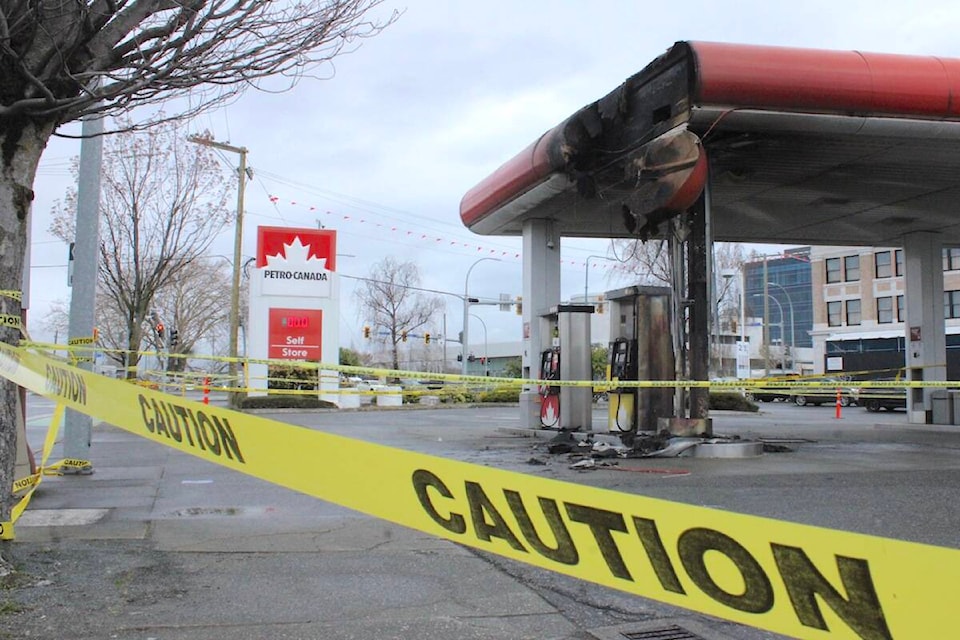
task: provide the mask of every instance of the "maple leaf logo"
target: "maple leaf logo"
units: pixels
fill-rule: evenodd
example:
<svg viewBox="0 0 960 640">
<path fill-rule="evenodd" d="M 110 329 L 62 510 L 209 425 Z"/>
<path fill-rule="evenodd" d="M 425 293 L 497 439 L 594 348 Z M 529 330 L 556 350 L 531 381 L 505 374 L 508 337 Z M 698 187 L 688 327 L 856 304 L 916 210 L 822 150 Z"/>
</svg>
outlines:
<svg viewBox="0 0 960 640">
<path fill-rule="evenodd" d="M 299 236 L 295 236 L 294 240 L 289 244 L 284 244 L 283 249 L 280 253 L 270 256 L 266 256 L 266 267 L 288 267 L 292 265 L 301 265 L 307 267 L 319 267 L 324 270 L 326 270 L 327 259 L 308 255 L 311 247 L 302 243 Z"/>
</svg>

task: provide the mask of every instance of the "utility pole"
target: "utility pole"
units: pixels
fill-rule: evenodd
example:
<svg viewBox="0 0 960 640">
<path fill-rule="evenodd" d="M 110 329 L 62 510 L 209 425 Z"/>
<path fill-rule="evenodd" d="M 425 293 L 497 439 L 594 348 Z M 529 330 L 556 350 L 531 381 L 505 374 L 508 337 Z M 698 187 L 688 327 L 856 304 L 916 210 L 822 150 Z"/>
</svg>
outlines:
<svg viewBox="0 0 960 640">
<path fill-rule="evenodd" d="M 187 139 L 195 143 L 238 154 L 240 159 L 238 173 L 239 178 L 236 221 L 235 228 L 232 283 L 230 305 L 229 361 L 228 366 L 229 378 L 236 387 L 240 386 L 237 371 L 238 350 L 240 279 L 242 244 L 242 233 L 245 183 L 248 170 L 246 164 L 248 150 L 244 147 L 238 147 L 196 136 L 192 136 Z M 239 392 L 232 392 L 229 396 L 231 406 L 236 407 L 239 403 Z"/>
<path fill-rule="evenodd" d="M 765 349 L 764 358 L 764 377 L 768 378 L 770 374 L 770 360 L 769 356 L 770 346 L 769 321 L 769 298 L 768 275 L 768 258 L 764 255 L 762 276 L 763 288 L 763 317 L 762 338 L 763 348 Z"/>
<path fill-rule="evenodd" d="M 74 241 L 74 272 L 72 280 L 68 340 L 92 338 L 95 321 L 95 304 L 99 248 L 100 181 L 102 162 L 102 137 L 104 125 L 101 117 L 91 116 L 83 120 L 77 196 L 76 229 Z M 66 413 L 64 427 L 63 454 L 65 458 L 88 459 L 91 443 L 92 418 L 69 408 Z M 80 359 L 76 365 L 82 369 L 91 370 L 93 351 L 83 350 L 71 352 Z M 90 473 L 91 469 L 85 469 L 80 473 Z"/>
</svg>

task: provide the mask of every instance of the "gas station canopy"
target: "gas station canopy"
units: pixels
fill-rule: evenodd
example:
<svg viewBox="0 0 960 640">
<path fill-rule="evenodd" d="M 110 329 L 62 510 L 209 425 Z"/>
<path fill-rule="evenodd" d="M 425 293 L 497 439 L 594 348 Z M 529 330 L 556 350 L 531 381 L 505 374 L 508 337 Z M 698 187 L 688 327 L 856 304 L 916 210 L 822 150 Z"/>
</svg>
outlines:
<svg viewBox="0 0 960 640">
<path fill-rule="evenodd" d="M 960 59 L 698 42 L 680 42 L 605 97 L 581 109 L 542 136 L 467 193 L 461 201 L 461 220 L 474 232 L 490 235 L 521 235 L 525 220 L 551 218 L 561 235 L 585 237 L 656 237 L 664 232 L 662 221 L 688 208 L 708 188 L 713 239 L 720 241 L 877 246 L 900 246 L 902 235 L 922 230 L 940 233 L 945 245 L 960 245 Z"/>
</svg>

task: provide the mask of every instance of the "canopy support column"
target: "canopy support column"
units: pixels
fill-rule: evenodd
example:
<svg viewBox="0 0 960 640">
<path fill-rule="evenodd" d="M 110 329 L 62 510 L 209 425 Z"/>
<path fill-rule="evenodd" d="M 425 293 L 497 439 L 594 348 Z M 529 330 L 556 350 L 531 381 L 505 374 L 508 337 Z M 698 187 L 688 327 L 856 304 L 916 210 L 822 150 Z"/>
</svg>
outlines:
<svg viewBox="0 0 960 640">
<path fill-rule="evenodd" d="M 946 381 L 946 347 L 944 313 L 944 284 L 942 260 L 942 234 L 931 232 L 915 232 L 903 236 L 905 270 L 906 352 L 906 364 L 910 381 Z M 931 388 L 909 388 L 907 395 L 907 409 L 910 424 L 929 424 L 932 420 Z"/>
</svg>

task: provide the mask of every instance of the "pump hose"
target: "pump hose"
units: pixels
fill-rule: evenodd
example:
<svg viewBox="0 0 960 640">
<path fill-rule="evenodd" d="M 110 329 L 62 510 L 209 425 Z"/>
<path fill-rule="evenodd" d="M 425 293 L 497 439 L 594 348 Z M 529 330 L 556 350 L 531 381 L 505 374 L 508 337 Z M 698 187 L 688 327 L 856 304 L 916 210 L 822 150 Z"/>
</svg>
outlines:
<svg viewBox="0 0 960 640">
<path fill-rule="evenodd" d="M 619 411 L 622 400 L 621 402 L 622 389 L 617 389 L 616 395 L 617 399 L 617 406 L 614 412 L 615 419 L 615 423 L 618 430 L 625 433 L 630 431 L 633 429 L 625 429 L 621 426 L 620 421 Z"/>
</svg>

